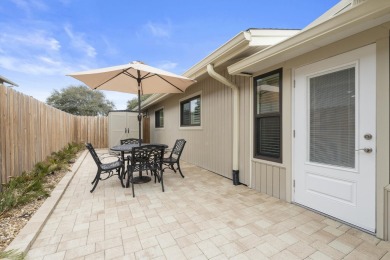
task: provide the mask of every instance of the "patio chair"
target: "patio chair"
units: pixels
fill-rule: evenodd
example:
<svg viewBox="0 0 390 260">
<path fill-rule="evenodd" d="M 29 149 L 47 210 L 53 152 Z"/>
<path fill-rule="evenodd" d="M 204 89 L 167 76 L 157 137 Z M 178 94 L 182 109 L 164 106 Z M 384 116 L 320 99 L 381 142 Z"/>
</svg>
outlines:
<svg viewBox="0 0 390 260">
<path fill-rule="evenodd" d="M 162 163 L 165 147 L 160 145 L 147 145 L 140 147 L 133 147 L 131 153 L 128 157 L 129 162 L 130 162 L 127 166 L 128 177 L 126 187 L 128 187 L 131 182 L 133 197 L 135 197 L 134 188 L 134 175 L 133 177 L 134 172 L 150 171 L 154 178 L 156 184 L 157 179 L 162 187 L 162 191 L 164 192 L 163 176 Z"/>
<path fill-rule="evenodd" d="M 186 141 L 183 139 L 177 139 L 172 149 L 169 157 L 163 159 L 163 164 L 167 166 L 163 169 L 164 171 L 167 167 L 168 168 L 172 170 L 176 173 L 176 170 L 179 170 L 180 175 L 184 178 L 184 174 L 183 176 L 180 166 L 180 158 L 184 148 Z M 175 170 L 174 166 L 176 163 L 177 167 Z"/>
<path fill-rule="evenodd" d="M 127 138 L 129 139 L 124 139 L 120 140 L 120 143 L 121 145 L 126 144 L 137 144 L 139 143 L 139 139 L 137 138 Z M 143 142 L 141 138 L 141 143 Z"/>
<path fill-rule="evenodd" d="M 139 139 L 137 138 L 128 138 L 126 139 L 121 139 L 120 142 L 121 145 L 126 144 L 137 144 L 139 143 Z M 123 159 L 125 159 L 123 160 L 129 162 L 128 158 L 127 160 L 128 157 L 124 157 Z M 140 139 L 141 143 L 143 142 L 142 138 L 141 141 Z"/>
<path fill-rule="evenodd" d="M 108 163 L 102 163 L 95 150 L 91 143 L 86 143 L 85 145 L 91 154 L 98 168 L 96 175 L 94 179 L 91 184 L 93 184 L 93 188 L 89 191 L 92 193 L 95 189 L 100 180 L 105 180 L 117 174 L 121 182 L 122 187 L 125 187 L 124 186 L 121 174 L 121 168 L 123 171 L 124 167 L 124 162 L 119 159 L 116 161 Z M 106 176 L 102 176 L 102 174 L 107 174 Z M 116 170 L 116 173 L 114 173 L 114 170 Z"/>
</svg>

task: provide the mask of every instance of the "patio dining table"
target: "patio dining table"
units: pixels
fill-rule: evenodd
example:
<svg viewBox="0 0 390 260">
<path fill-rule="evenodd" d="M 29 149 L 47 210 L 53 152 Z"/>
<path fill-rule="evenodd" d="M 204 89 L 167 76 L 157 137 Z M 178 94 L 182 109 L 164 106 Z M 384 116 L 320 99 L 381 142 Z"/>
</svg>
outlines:
<svg viewBox="0 0 390 260">
<path fill-rule="evenodd" d="M 143 146 L 148 145 L 159 145 L 165 147 L 163 148 L 168 148 L 168 145 L 164 144 L 152 143 L 141 143 L 141 145 L 137 144 L 127 144 L 117 145 L 110 148 L 113 151 L 121 152 L 121 157 L 124 163 L 125 161 L 125 153 L 129 153 L 131 152 L 133 147 Z M 151 181 L 151 177 L 142 175 L 142 171 L 140 171 L 138 177 L 134 177 L 133 179 L 133 183 L 137 184 L 146 183 L 150 181 Z M 124 172 L 124 177 L 127 172 L 127 168 Z"/>
</svg>

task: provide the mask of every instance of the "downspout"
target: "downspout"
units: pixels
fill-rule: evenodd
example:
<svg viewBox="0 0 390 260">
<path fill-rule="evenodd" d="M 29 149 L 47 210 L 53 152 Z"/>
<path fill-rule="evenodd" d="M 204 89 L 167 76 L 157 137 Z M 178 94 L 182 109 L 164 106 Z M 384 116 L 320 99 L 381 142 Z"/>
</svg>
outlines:
<svg viewBox="0 0 390 260">
<path fill-rule="evenodd" d="M 207 64 L 207 71 L 210 76 L 225 85 L 231 88 L 233 92 L 233 157 L 233 171 L 232 169 L 233 184 L 236 185 L 240 184 L 239 181 L 239 124 L 238 120 L 239 114 L 239 91 L 238 86 L 231 82 L 221 75 L 216 72 L 214 68 L 213 64 Z"/>
</svg>

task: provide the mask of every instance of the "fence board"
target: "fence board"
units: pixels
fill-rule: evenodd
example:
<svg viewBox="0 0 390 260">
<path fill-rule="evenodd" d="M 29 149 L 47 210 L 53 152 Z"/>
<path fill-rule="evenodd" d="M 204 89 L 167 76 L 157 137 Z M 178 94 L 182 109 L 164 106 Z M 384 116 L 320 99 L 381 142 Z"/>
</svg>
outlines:
<svg viewBox="0 0 390 260">
<path fill-rule="evenodd" d="M 45 160 L 51 153 L 63 149 L 68 143 L 75 142 L 92 142 L 96 148 L 107 148 L 107 142 L 108 118 L 101 116 L 97 117 L 77 116 L 65 113 L 33 98 L 18 92 L 13 89 L 0 84 L 0 184 L 8 183 L 10 177 L 18 176 L 24 171 L 30 171 L 37 162 Z"/>
</svg>

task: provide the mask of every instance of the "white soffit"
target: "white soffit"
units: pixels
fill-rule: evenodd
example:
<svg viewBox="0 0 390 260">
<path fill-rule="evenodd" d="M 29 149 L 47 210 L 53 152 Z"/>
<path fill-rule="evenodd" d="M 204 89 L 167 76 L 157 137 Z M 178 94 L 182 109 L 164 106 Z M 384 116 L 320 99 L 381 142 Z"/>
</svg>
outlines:
<svg viewBox="0 0 390 260">
<path fill-rule="evenodd" d="M 183 76 L 194 79 L 207 76 L 207 65 L 212 64 L 216 67 L 231 61 L 231 62 L 242 59 L 270 46 L 278 43 L 298 33 L 301 30 L 285 29 L 249 29 L 246 31 L 241 32 L 202 60 L 193 66 L 183 74 Z M 169 97 L 172 94 L 154 94 L 142 103 L 142 109 L 145 109 Z"/>
<path fill-rule="evenodd" d="M 390 0 L 349 0 L 351 5 L 347 8 L 341 9 L 333 16 L 326 18 L 322 16 L 318 19 L 323 22 L 318 23 L 315 21 L 307 27 L 301 32 L 275 45 L 260 51 L 228 67 L 229 74 L 235 75 L 243 73 L 249 73 L 253 74 L 261 70 L 285 61 L 340 40 L 368 29 L 390 21 Z M 341 1 L 342 4 L 348 5 L 348 1 Z M 340 7 L 339 4 L 334 7 Z M 335 10 L 333 7 L 330 11 Z M 325 14 L 329 14 L 328 10 Z"/>
<path fill-rule="evenodd" d="M 226 43 L 217 49 L 205 58 L 193 66 L 182 75 L 194 79 L 196 79 L 207 73 L 207 65 L 212 64 L 217 67 L 231 60 L 234 60 L 240 56 L 243 52 L 252 54 L 286 39 L 298 33 L 300 30 L 271 29 L 249 29 L 246 31 L 241 32 Z"/>
</svg>

